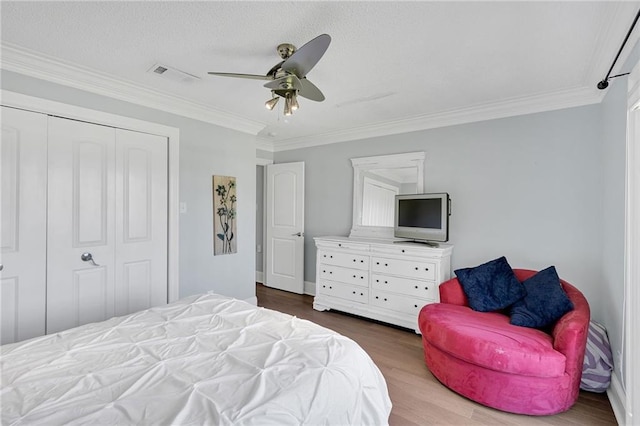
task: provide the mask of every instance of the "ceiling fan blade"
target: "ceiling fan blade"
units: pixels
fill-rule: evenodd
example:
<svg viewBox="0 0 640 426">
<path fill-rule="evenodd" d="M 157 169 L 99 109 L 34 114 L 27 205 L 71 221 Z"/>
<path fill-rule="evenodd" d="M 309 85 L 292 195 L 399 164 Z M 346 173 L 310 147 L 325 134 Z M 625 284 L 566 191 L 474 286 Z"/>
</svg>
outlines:
<svg viewBox="0 0 640 426">
<path fill-rule="evenodd" d="M 226 77 L 243 78 L 247 79 L 268 80 L 273 80 L 273 76 L 263 75 L 244 74 L 232 73 L 210 72 L 208 72 L 208 74 Z"/>
<path fill-rule="evenodd" d="M 305 78 L 301 79 L 302 88 L 298 91 L 298 95 L 314 101 L 321 102 L 325 100 L 325 96 L 323 94 L 315 85 Z"/>
<path fill-rule="evenodd" d="M 282 77 L 278 78 L 268 83 L 264 84 L 264 87 L 274 90 L 287 90 L 294 89 L 299 90 L 304 89 L 300 79 L 293 74 Z"/>
<path fill-rule="evenodd" d="M 295 51 L 282 65 L 282 69 L 286 71 L 294 74 L 300 78 L 303 78 L 317 63 L 325 53 L 331 41 L 331 37 L 326 34 L 322 34 L 307 43 Z"/>
</svg>

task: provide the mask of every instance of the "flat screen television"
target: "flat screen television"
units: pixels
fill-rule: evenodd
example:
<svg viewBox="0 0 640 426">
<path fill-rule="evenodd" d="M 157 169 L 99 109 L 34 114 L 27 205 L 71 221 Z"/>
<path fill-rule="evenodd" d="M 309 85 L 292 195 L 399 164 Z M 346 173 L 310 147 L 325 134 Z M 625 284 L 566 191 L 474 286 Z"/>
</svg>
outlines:
<svg viewBox="0 0 640 426">
<path fill-rule="evenodd" d="M 451 203 L 448 193 L 427 193 L 423 194 L 395 195 L 395 201 L 394 236 L 400 238 L 404 238 L 426 243 L 433 242 L 446 242 L 449 238 L 449 217 L 451 213 L 450 209 Z"/>
</svg>

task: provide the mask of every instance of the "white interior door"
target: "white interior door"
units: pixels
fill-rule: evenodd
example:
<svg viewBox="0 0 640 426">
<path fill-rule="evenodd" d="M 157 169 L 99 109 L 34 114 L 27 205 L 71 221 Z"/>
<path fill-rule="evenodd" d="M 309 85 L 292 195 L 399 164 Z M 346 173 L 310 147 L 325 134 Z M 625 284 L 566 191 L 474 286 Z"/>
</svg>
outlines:
<svg viewBox="0 0 640 426">
<path fill-rule="evenodd" d="M 167 275 L 167 215 L 168 143 L 167 138 L 148 134 L 116 129 L 116 198 L 115 269 L 115 315 L 123 315 L 167 303 L 168 298 Z"/>
<path fill-rule="evenodd" d="M 46 241 L 47 115 L 2 107 L 2 137 L 0 141 L 1 183 L 1 201 L 0 218 L 1 224 L 0 287 L 1 315 L 0 344 L 11 343 L 44 334 L 45 329 L 46 273 Z"/>
<path fill-rule="evenodd" d="M 266 274 L 265 285 L 276 288 L 301 294 L 304 290 L 304 162 L 272 164 L 266 166 L 267 192 L 265 205 L 266 223 Z"/>
<path fill-rule="evenodd" d="M 114 315 L 115 215 L 115 195 L 115 128 L 51 117 L 49 123 L 47 265 L 47 333 L 52 333 L 87 323 L 104 320 Z"/>
</svg>

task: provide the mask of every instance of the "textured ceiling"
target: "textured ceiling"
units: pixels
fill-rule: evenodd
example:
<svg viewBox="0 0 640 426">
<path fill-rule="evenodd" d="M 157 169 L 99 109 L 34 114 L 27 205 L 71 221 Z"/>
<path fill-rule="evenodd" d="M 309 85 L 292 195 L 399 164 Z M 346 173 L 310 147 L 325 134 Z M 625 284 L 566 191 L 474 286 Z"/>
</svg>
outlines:
<svg viewBox="0 0 640 426">
<path fill-rule="evenodd" d="M 383 127 L 395 123 L 438 117 L 462 111 L 486 111 L 506 105 L 557 104 L 563 95 L 577 103 L 597 102 L 601 95 L 594 85 L 605 75 L 637 11 L 640 2 L 200 2 L 1 2 L 3 47 L 8 45 L 131 83 L 259 124 L 259 137 L 277 146 L 293 141 Z M 263 81 L 226 78 L 206 75 L 207 71 L 264 74 L 280 60 L 275 49 L 278 44 L 287 41 L 299 47 L 323 32 L 333 37 L 325 56 L 307 76 L 326 95 L 326 101 L 319 103 L 300 98 L 300 108 L 291 118 L 282 116 L 282 102 L 272 111 L 265 110 L 263 102 L 271 96 Z M 191 83 L 169 81 L 147 72 L 157 62 L 200 77 Z M 638 39 L 636 28 L 630 44 Z"/>
</svg>

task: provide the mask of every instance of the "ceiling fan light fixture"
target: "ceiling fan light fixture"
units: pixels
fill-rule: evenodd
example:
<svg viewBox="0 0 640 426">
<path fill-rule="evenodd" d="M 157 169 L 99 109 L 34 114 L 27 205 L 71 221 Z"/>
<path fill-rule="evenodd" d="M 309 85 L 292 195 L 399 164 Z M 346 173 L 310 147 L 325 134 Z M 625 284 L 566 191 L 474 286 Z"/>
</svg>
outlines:
<svg viewBox="0 0 640 426">
<path fill-rule="evenodd" d="M 292 93 L 291 100 L 291 109 L 294 111 L 298 109 L 299 107 L 299 105 L 297 99 L 297 94 L 295 91 Z"/>
<path fill-rule="evenodd" d="M 268 80 L 263 86 L 271 90 L 272 98 L 265 102 L 265 107 L 269 110 L 273 110 L 280 96 L 285 98 L 284 115 L 289 116 L 300 107 L 297 99 L 298 95 L 314 101 L 321 102 L 325 100 L 324 95 L 316 86 L 305 78 L 308 73 L 324 55 L 331 41 L 331 37 L 327 34 L 321 34 L 298 49 L 293 44 L 285 43 L 278 45 L 277 50 L 282 60 L 268 71 L 265 75 L 218 72 L 209 71 L 210 75 L 248 79 Z M 159 67 L 158 72 L 165 72 L 167 67 Z"/>
<path fill-rule="evenodd" d="M 285 99 L 284 114 L 286 116 L 291 116 L 293 112 L 291 106 L 289 99 Z"/>
<path fill-rule="evenodd" d="M 279 97 L 275 96 L 273 98 L 265 102 L 265 107 L 269 110 L 273 110 L 279 99 Z"/>
</svg>

